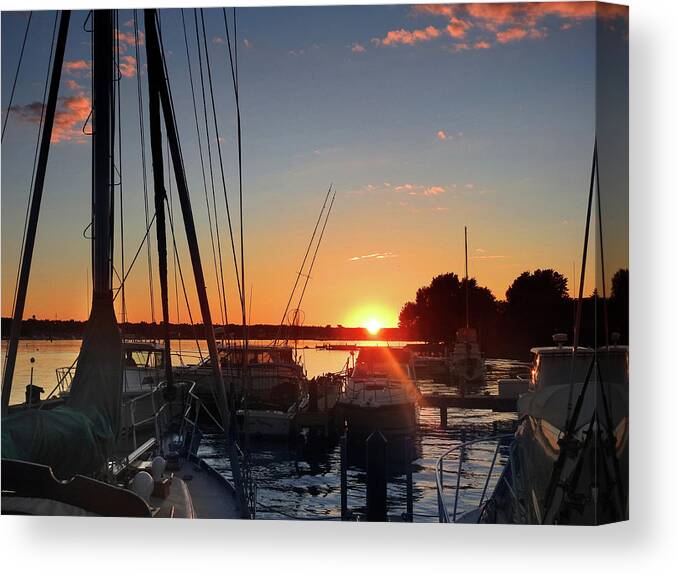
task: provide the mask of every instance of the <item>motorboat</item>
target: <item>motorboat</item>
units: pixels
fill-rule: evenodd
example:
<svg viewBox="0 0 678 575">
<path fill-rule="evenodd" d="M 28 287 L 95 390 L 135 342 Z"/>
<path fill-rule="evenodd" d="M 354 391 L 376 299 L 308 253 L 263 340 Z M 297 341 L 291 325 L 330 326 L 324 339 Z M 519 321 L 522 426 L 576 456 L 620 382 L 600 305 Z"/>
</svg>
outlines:
<svg viewBox="0 0 678 575">
<path fill-rule="evenodd" d="M 409 350 L 413 355 L 414 368 L 418 379 L 439 379 L 446 378 L 449 374 L 449 351 L 446 345 L 442 344 L 409 344 L 404 347 Z"/>
<path fill-rule="evenodd" d="M 455 341 L 449 361 L 451 378 L 453 384 L 463 387 L 468 385 L 482 383 L 485 379 L 485 362 L 481 355 L 480 348 L 477 339 L 477 333 L 474 328 L 466 327 L 457 329 Z"/>
<path fill-rule="evenodd" d="M 352 372 L 340 396 L 337 404 L 348 428 L 349 434 L 363 434 L 378 430 L 384 434 L 410 433 L 416 428 L 418 404 L 420 394 L 415 382 L 416 376 L 411 353 L 408 349 L 384 347 L 362 347 L 359 352 Z"/>
<path fill-rule="evenodd" d="M 291 346 L 275 345 L 248 345 L 246 355 L 246 361 L 243 361 L 245 352 L 243 346 L 238 344 L 221 345 L 217 348 L 224 381 L 232 396 L 236 398 L 239 408 L 255 410 L 275 410 L 285 412 L 300 399 L 304 378 L 304 369 L 294 358 L 294 350 Z M 178 377 L 195 381 L 197 385 L 197 394 L 207 403 L 213 400 L 211 358 L 207 358 L 196 364 L 176 367 L 175 372 Z M 246 365 L 246 378 L 242 377 L 244 364 Z"/>
<path fill-rule="evenodd" d="M 503 440 L 506 462 L 498 478 L 492 478 L 492 468 L 484 482 L 485 488 L 494 480 L 495 487 L 490 497 L 469 511 L 459 515 L 458 521 L 501 523 L 595 525 L 628 518 L 628 402 L 629 396 L 628 347 L 615 344 L 596 349 L 563 345 L 567 338 L 566 334 L 555 334 L 555 346 L 532 348 L 533 362 L 527 391 L 519 396 L 517 403 L 520 424 L 510 445 L 504 438 L 496 438 L 495 461 Z M 471 447 L 454 450 L 462 461 Z M 441 496 L 441 518 L 447 515 L 444 500 Z M 447 453 L 439 462 L 439 470 L 443 467 Z M 460 491 L 458 487 L 455 496 L 455 511 Z M 494 438 L 484 438 L 483 442 L 492 442 Z"/>
<path fill-rule="evenodd" d="M 464 280 L 465 292 L 465 326 L 456 330 L 455 341 L 449 360 L 451 383 L 464 389 L 467 385 L 482 383 L 485 379 L 485 362 L 481 355 L 476 329 L 470 327 L 470 298 L 468 270 L 468 250 L 467 229 L 465 226 L 465 276 Z"/>
</svg>

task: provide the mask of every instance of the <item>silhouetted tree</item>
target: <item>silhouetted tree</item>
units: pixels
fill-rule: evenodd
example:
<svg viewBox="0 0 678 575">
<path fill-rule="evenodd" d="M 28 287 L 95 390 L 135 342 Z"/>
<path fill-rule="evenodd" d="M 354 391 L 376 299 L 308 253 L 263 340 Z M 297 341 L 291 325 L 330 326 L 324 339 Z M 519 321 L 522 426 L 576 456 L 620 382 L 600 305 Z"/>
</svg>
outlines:
<svg viewBox="0 0 678 575">
<path fill-rule="evenodd" d="M 401 311 L 399 325 L 414 330 L 418 337 L 433 342 L 453 342 L 455 330 L 465 324 L 465 280 L 460 280 L 456 274 L 448 273 L 434 277 L 429 285 L 418 289 L 414 302 L 406 302 Z M 496 325 L 497 308 L 495 298 L 489 289 L 478 286 L 475 279 L 469 278 L 470 323 L 482 333 L 485 327 L 493 329 Z"/>
<path fill-rule="evenodd" d="M 413 302 L 406 302 L 401 309 L 399 316 L 399 327 L 407 330 L 411 335 L 415 335 L 418 333 L 417 316 L 417 305 Z"/>
<path fill-rule="evenodd" d="M 629 331 L 629 269 L 620 269 L 612 276 L 612 282 L 611 293 L 609 301 L 609 314 L 610 330 L 620 333 L 622 343 L 628 343 Z"/>
<path fill-rule="evenodd" d="M 513 331 L 512 337 L 517 337 L 524 341 L 528 346 L 546 344 L 550 342 L 553 334 L 557 331 L 569 332 L 572 324 L 572 304 L 567 295 L 567 279 L 557 272 L 551 269 L 537 269 L 533 273 L 525 272 L 516 278 L 506 293 L 506 312 L 510 327 Z"/>
</svg>

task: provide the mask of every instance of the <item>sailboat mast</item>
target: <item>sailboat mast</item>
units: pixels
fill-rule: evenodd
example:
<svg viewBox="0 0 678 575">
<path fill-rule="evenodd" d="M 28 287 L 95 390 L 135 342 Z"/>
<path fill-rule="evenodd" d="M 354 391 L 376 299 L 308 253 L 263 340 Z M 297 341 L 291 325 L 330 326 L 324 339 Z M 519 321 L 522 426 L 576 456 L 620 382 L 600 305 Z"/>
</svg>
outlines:
<svg viewBox="0 0 678 575">
<path fill-rule="evenodd" d="M 157 90 L 151 88 L 149 95 L 149 115 L 150 139 L 154 188 L 154 200 L 156 219 L 156 233 L 158 256 L 159 277 L 161 292 L 161 302 L 163 322 L 164 355 L 165 377 L 169 394 L 173 394 L 173 376 L 171 362 L 171 346 L 169 326 L 168 275 L 166 229 L 165 207 L 166 193 L 164 185 L 164 166 L 162 146 L 161 114 L 160 109 L 160 97 Z M 158 71 L 158 66 L 150 64 L 149 58 L 148 74 L 149 80 L 149 86 L 156 86 L 159 81 L 157 77 Z"/>
<path fill-rule="evenodd" d="M 7 412 L 11 390 L 26 299 L 33 253 L 45 178 L 60 81 L 70 18 L 70 10 L 61 11 L 58 35 L 54 57 L 46 106 L 38 159 L 23 253 L 15 304 L 10 333 L 7 356 L 3 377 L 1 400 L 1 411 L 4 416 Z"/>
<path fill-rule="evenodd" d="M 93 62 L 94 66 L 93 89 L 93 152 L 94 156 L 93 175 L 93 212 L 93 301 L 112 298 L 113 195 L 112 191 L 113 153 L 115 132 L 114 128 L 113 37 L 113 10 L 93 10 Z"/>
<path fill-rule="evenodd" d="M 227 402 L 227 392 L 221 370 L 213 325 L 210 311 L 195 225 L 179 142 L 177 129 L 167 79 L 164 71 L 162 51 L 158 35 L 155 9 L 145 9 L 144 14 L 150 97 L 159 97 L 164 121 L 184 224 L 202 318 L 208 347 L 213 378 L 224 428 L 227 433 L 229 428 L 229 414 Z"/>
<path fill-rule="evenodd" d="M 467 230 L 466 225 L 464 229 L 465 241 L 465 301 L 465 308 L 466 324 L 466 328 L 469 328 L 469 289 L 468 266 L 468 253 Z"/>
</svg>

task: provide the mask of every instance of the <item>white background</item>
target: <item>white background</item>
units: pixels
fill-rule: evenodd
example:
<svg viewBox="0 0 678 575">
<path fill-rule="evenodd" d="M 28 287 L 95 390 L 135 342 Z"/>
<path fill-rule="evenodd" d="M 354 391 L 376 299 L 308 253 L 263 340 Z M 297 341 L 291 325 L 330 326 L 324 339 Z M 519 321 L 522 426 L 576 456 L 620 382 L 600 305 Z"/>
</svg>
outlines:
<svg viewBox="0 0 678 575">
<path fill-rule="evenodd" d="M 677 444 L 678 416 L 676 331 L 678 230 L 675 175 L 678 162 L 675 140 L 677 132 L 678 2 L 667 0 L 630 0 L 631 130 L 631 324 L 631 420 L 631 521 L 600 528 L 564 528 L 501 526 L 382 525 L 300 522 L 157 521 L 117 519 L 0 518 L 0 563 L 4 573 L 152 573 L 163 567 L 173 573 L 180 569 L 196 573 L 266 572 L 271 573 L 360 573 L 364 572 L 413 573 L 510 572 L 576 575 L 595 572 L 662 573 L 678 568 Z M 76 8 L 110 7 L 111 2 L 85 6 L 81 1 L 3 1 L 1 9 Z M 116 1 L 114 7 L 177 6 L 196 5 L 196 1 Z M 223 1 L 200 0 L 197 5 L 224 5 Z M 286 4 L 280 1 L 238 3 L 246 5 Z M 330 4 L 321 0 L 294 4 Z"/>
</svg>

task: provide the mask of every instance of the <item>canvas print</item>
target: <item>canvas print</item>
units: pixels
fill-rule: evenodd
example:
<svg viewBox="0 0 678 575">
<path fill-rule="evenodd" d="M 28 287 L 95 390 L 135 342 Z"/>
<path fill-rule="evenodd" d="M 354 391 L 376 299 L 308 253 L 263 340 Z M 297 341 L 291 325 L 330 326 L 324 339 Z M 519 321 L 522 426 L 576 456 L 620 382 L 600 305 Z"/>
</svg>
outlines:
<svg viewBox="0 0 678 575">
<path fill-rule="evenodd" d="M 2 12 L 2 514 L 166 518 L 594 525 L 623 521 L 629 516 L 628 7 L 598 2 L 285 7 L 21 11 Z"/>
</svg>

